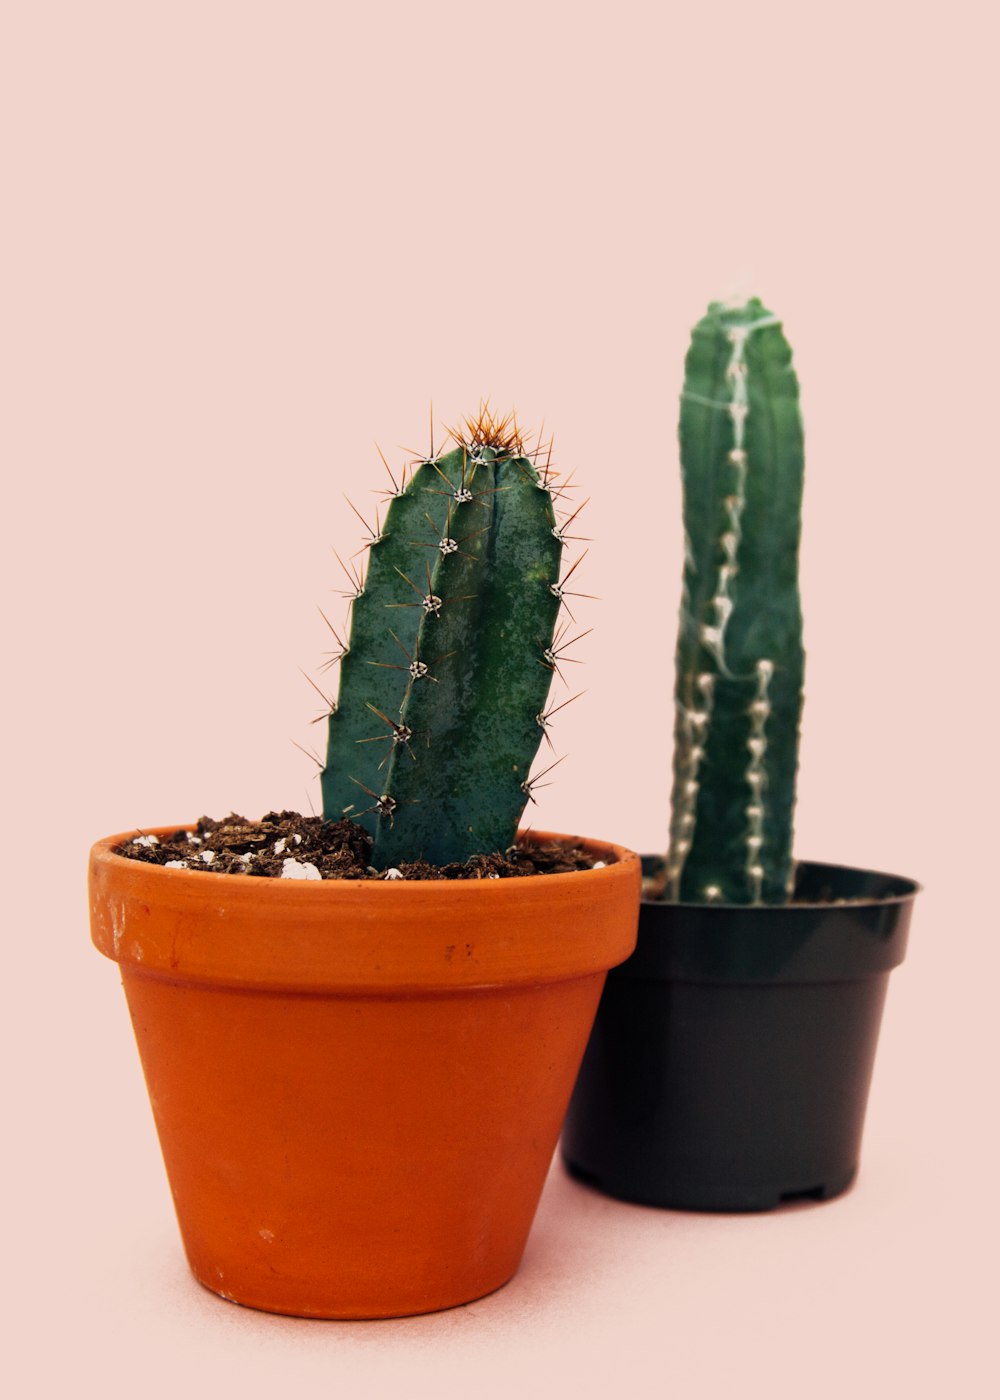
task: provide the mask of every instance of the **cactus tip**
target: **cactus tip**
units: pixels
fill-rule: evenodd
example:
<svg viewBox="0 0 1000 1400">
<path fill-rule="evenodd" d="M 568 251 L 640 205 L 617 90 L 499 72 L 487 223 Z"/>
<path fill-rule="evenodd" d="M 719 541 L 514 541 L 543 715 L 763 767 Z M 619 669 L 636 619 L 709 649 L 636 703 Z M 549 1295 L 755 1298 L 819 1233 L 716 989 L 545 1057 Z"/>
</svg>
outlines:
<svg viewBox="0 0 1000 1400">
<path fill-rule="evenodd" d="M 449 435 L 456 444 L 470 451 L 474 462 L 480 450 L 490 448 L 499 455 L 518 457 L 525 455 L 525 440 L 514 411 L 501 418 L 491 410 L 489 399 L 481 401 L 477 417 L 467 416 L 458 426 L 449 430 Z"/>
</svg>

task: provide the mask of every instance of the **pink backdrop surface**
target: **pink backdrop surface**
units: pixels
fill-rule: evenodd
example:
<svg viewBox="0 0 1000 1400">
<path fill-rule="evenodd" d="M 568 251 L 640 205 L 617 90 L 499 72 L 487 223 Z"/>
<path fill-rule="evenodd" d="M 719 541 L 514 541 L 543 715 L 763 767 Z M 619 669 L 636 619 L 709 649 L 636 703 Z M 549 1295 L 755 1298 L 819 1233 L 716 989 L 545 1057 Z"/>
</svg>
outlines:
<svg viewBox="0 0 1000 1400">
<path fill-rule="evenodd" d="M 426 1395 L 669 1394 L 688 1397 L 990 1394 L 989 1297 L 996 1275 L 996 401 L 995 18 L 987 4 L 568 4 L 116 3 L 13 2 L 0 20 L 3 174 L 2 453 L 4 466 L 5 766 L 6 937 L 4 1271 L 17 1395 Z M 536 824 L 657 849 L 666 837 L 672 655 L 681 566 L 675 415 L 688 329 L 711 298 L 756 292 L 783 316 L 802 377 L 808 456 L 803 558 L 808 664 L 797 839 L 799 855 L 895 870 L 923 880 L 908 960 L 892 977 L 858 1186 L 840 1201 L 755 1218 L 684 1215 L 623 1206 L 552 1172 L 521 1272 L 501 1294 L 446 1315 L 384 1324 L 309 1324 L 242 1311 L 204 1293 L 186 1273 L 117 975 L 88 944 L 84 879 L 87 846 L 110 830 L 319 801 L 311 764 L 291 743 L 316 744 L 314 696 L 302 678 L 328 644 L 315 605 L 339 606 L 334 555 L 361 543 L 344 492 L 364 506 L 381 472 L 373 443 L 424 447 L 429 401 L 444 424 L 475 408 L 482 396 L 555 433 L 557 462 L 590 497 L 581 612 L 584 697 L 561 717 L 559 781 L 539 793 Z"/>
</svg>

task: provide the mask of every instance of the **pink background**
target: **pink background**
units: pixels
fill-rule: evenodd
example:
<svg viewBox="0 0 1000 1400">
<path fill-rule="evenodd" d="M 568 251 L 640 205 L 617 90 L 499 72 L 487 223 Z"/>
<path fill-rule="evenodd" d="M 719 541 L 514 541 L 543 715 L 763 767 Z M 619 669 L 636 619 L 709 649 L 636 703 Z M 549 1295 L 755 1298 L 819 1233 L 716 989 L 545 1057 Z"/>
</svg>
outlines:
<svg viewBox="0 0 1000 1400">
<path fill-rule="evenodd" d="M 14 1 L 2 18 L 2 365 L 6 625 L 14 653 L 5 689 L 6 867 L 16 906 L 7 923 L 4 1273 L 19 1395 L 435 1395 L 666 1393 L 684 1397 L 988 1393 L 987 1302 L 996 1274 L 996 389 L 996 38 L 986 3 L 615 5 L 522 4 L 58 3 Z M 672 653 L 681 559 L 674 421 L 687 331 L 711 297 L 756 291 L 784 317 L 802 378 L 809 450 L 803 579 L 809 657 L 797 844 L 800 855 L 898 870 L 924 880 L 908 962 L 893 976 L 859 1184 L 839 1203 L 744 1219 L 659 1213 L 603 1200 L 552 1172 L 521 1273 L 502 1294 L 444 1316 L 375 1325 L 306 1325 L 217 1302 L 186 1275 L 118 979 L 86 941 L 85 849 L 109 830 L 319 800 L 310 764 L 289 742 L 322 743 L 305 680 L 327 643 L 314 603 L 338 607 L 335 559 L 360 541 L 343 492 L 365 506 L 380 475 L 373 443 L 424 446 L 429 400 L 445 423 L 475 408 L 482 394 L 555 431 L 558 461 L 592 497 L 580 586 L 603 600 L 580 608 L 585 696 L 562 717 L 558 782 L 541 792 L 537 823 L 657 849 L 666 835 Z"/>
</svg>

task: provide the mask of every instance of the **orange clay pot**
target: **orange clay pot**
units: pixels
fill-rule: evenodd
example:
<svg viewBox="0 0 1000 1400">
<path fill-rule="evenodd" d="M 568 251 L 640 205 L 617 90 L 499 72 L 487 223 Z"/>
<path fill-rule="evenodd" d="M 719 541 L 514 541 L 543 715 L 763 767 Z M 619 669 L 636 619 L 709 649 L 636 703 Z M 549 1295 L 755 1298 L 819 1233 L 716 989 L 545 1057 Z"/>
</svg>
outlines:
<svg viewBox="0 0 1000 1400">
<path fill-rule="evenodd" d="M 586 842 L 607 868 L 541 877 L 455 882 L 303 882 L 166 869 L 112 854 L 126 836 L 114 836 L 93 847 L 90 866 L 92 937 L 99 950 L 119 963 L 187 1257 L 198 1281 L 229 1300 L 275 1312 L 314 1317 L 373 1318 L 433 1311 L 473 1300 L 505 1284 L 518 1267 L 609 967 L 625 960 L 635 945 L 640 883 L 639 858 L 618 847 Z"/>
</svg>

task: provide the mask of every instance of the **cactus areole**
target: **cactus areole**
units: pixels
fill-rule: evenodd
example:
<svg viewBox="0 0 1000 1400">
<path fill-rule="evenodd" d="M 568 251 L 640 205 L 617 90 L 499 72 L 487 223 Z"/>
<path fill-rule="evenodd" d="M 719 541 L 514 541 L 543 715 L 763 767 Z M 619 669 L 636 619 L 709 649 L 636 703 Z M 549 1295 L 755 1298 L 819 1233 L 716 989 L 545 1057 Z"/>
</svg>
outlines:
<svg viewBox="0 0 1000 1400">
<path fill-rule="evenodd" d="M 695 328 L 686 362 L 680 421 L 685 539 L 685 568 L 676 661 L 674 776 L 669 850 L 656 894 L 684 903 L 779 904 L 787 901 L 793 882 L 792 830 L 804 664 L 798 566 L 804 457 L 798 386 L 790 349 L 777 319 L 756 298 L 739 307 L 714 304 Z"/>
<path fill-rule="evenodd" d="M 498 421 L 486 410 L 452 435 L 453 447 L 419 462 L 393 493 L 386 515 L 369 542 L 367 564 L 351 602 L 350 637 L 341 657 L 339 697 L 329 719 L 327 756 L 321 779 L 325 819 L 351 816 L 374 835 L 373 864 L 381 869 L 409 859 L 440 865 L 507 848 L 514 842 L 519 818 L 530 795 L 529 771 L 545 730 L 545 704 L 560 648 L 553 636 L 560 607 L 560 563 L 563 544 L 547 471 L 538 471 L 512 418 Z"/>
</svg>

